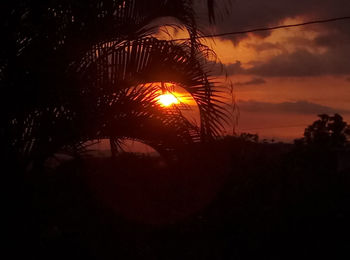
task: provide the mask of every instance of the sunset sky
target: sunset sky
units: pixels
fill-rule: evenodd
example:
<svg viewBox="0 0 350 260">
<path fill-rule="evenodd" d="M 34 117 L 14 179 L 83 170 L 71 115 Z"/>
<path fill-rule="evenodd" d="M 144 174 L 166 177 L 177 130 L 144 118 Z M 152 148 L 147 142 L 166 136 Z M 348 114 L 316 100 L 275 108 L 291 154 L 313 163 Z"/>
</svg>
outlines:
<svg viewBox="0 0 350 260">
<path fill-rule="evenodd" d="M 240 115 L 236 131 L 258 133 L 261 138 L 273 138 L 277 140 L 289 141 L 302 136 L 305 127 L 317 119 L 317 114 L 324 113 L 340 113 L 346 121 L 350 122 L 350 20 L 285 29 L 259 33 L 254 33 L 210 39 L 202 41 L 214 49 L 220 61 L 225 65 L 229 78 L 234 84 L 235 97 L 239 108 Z M 233 0 L 230 5 L 227 1 L 217 1 L 218 20 L 214 26 L 208 26 L 203 1 L 198 6 L 198 20 L 205 33 L 220 33 L 246 30 L 250 29 L 346 16 L 350 16 L 350 0 L 310 0 L 298 1 L 276 0 L 263 1 L 259 0 Z M 174 37 L 184 37 L 183 33 L 177 32 Z M 225 14 L 225 9 L 229 10 L 230 14 Z"/>
</svg>

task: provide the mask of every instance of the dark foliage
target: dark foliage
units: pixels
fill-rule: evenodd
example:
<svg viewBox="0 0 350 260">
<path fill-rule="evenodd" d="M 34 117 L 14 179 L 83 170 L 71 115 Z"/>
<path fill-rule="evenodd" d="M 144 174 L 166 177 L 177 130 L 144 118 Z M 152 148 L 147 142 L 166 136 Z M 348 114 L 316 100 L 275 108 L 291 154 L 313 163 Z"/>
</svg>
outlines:
<svg viewBox="0 0 350 260">
<path fill-rule="evenodd" d="M 15 154 L 15 158 L 26 167 L 31 162 L 41 165 L 46 158 L 59 150 L 74 151 L 75 155 L 83 148 L 85 141 L 107 137 L 113 142 L 125 137 L 141 139 L 162 151 L 175 149 L 173 139 L 177 137 L 177 143 L 186 143 L 198 140 L 209 140 L 221 134 L 222 124 L 228 114 L 220 100 L 220 89 L 214 85 L 207 69 L 205 56 L 210 54 L 210 50 L 200 44 L 195 37 L 201 33 L 196 24 L 192 0 L 174 1 L 156 0 L 148 1 L 126 0 L 107 0 L 73 1 L 60 0 L 40 1 L 19 0 L 2 2 L 0 26 L 2 33 L 0 60 L 0 81 L 2 92 L 1 140 L 7 148 L 7 154 Z M 197 102 L 200 113 L 200 129 L 185 118 L 178 108 L 167 112 L 161 111 L 154 100 L 150 99 L 148 95 L 155 97 L 156 90 L 154 85 L 148 90 L 141 91 L 138 86 L 160 81 L 176 83 L 185 89 Z M 190 35 L 191 40 L 178 44 L 174 42 L 160 41 L 150 36 L 159 28 L 151 24 L 161 17 L 172 17 L 179 24 L 185 27 Z M 156 125 L 161 127 L 157 130 L 173 133 L 161 135 L 163 139 L 155 140 Z M 209 14 L 210 20 L 214 18 L 213 1 L 208 1 Z M 151 129 L 138 129 L 135 125 L 148 125 Z M 176 124 L 176 130 L 168 128 Z"/>
<path fill-rule="evenodd" d="M 202 55 L 209 52 L 192 37 L 198 34 L 193 15 L 192 1 L 120 1 L 75 1 L 63 0 L 39 1 L 20 0 L 1 3 L 1 27 L 3 36 L 0 47 L 0 81 L 2 92 L 1 142 L 7 155 L 4 167 L 11 166 L 5 175 L 6 210 L 10 258 L 59 259 L 227 259 L 313 259 L 323 257 L 334 259 L 349 258 L 349 170 L 337 168 L 339 147 L 344 148 L 348 134 L 348 127 L 339 115 L 330 116 L 324 115 L 307 129 L 300 145 L 259 143 L 256 135 L 246 134 L 240 137 L 212 138 L 219 135 L 225 112 L 221 107 L 218 89 L 213 86 Z M 178 156 L 153 158 L 124 154 L 120 154 L 113 158 L 87 158 L 82 156 L 61 164 L 56 168 L 48 167 L 46 159 L 59 150 L 79 153 L 87 140 L 110 138 L 112 145 L 118 146 L 120 139 L 127 138 L 144 141 L 166 155 L 175 150 Z M 197 103 L 201 113 L 201 125 L 200 129 L 188 121 L 178 109 L 161 110 L 153 98 L 164 87 L 150 82 L 169 81 L 180 85 L 191 94 Z M 154 29 L 148 27 L 150 22 L 162 16 L 173 16 L 186 26 L 193 39 L 187 43 L 176 44 L 149 37 Z M 214 22 L 213 1 L 208 1 L 210 19 Z"/>
<path fill-rule="evenodd" d="M 326 161 L 311 162 L 305 163 L 303 154 L 294 150 L 293 145 L 279 143 L 271 144 L 246 141 L 241 138 L 228 137 L 210 144 L 199 144 L 184 152 L 184 159 L 169 165 L 158 158 L 139 157 L 132 155 L 119 155 L 116 160 L 106 159 L 95 159 L 72 161 L 48 172 L 45 178 L 26 187 L 27 201 L 26 208 L 30 215 L 18 214 L 19 222 L 24 226 L 27 234 L 24 238 L 25 252 L 40 259 L 55 258 L 59 259 L 65 256 L 99 259 L 138 259 L 250 259 L 254 258 L 281 259 L 332 257 L 336 259 L 349 256 L 347 235 L 350 230 L 349 220 L 349 172 L 341 173 L 325 167 Z M 17 232 L 24 234 L 20 226 Z"/>
<path fill-rule="evenodd" d="M 350 133 L 350 127 L 343 119 L 339 114 L 335 114 L 334 116 L 330 116 L 326 114 L 318 115 L 320 119 L 316 121 L 305 129 L 304 136 L 302 139 L 297 139 L 295 144 L 301 145 L 316 146 L 334 148 L 340 148 L 345 146 L 349 143 Z"/>
</svg>

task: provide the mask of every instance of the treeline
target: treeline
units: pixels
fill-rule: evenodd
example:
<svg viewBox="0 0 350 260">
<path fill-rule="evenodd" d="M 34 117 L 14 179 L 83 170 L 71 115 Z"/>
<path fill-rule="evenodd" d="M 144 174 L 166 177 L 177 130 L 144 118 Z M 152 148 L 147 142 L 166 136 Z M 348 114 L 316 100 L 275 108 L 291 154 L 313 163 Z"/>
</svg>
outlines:
<svg viewBox="0 0 350 260">
<path fill-rule="evenodd" d="M 348 170 L 338 171 L 335 154 L 346 147 L 348 139 L 340 145 L 339 141 L 322 143 L 309 141 L 307 133 L 301 144 L 265 143 L 239 137 L 226 137 L 214 142 L 190 147 L 178 158 L 171 161 L 129 154 L 122 154 L 113 159 L 105 158 L 71 161 L 49 172 L 45 177 L 26 183 L 21 211 L 18 215 L 15 236 L 23 238 L 17 240 L 18 246 L 26 249 L 27 253 L 38 258 L 56 259 L 66 256 L 99 259 L 119 258 L 126 259 L 250 259 L 260 257 L 271 259 L 284 259 L 330 257 L 337 259 L 349 255 L 347 235 L 350 230 L 349 220 L 350 204 L 350 176 Z M 335 137 L 342 133 L 347 137 L 345 131 L 333 132 L 335 116 L 326 122 L 331 140 L 341 140 Z M 306 133 L 317 131 L 322 128 L 308 127 Z M 313 138 L 319 134 L 312 133 Z"/>
</svg>

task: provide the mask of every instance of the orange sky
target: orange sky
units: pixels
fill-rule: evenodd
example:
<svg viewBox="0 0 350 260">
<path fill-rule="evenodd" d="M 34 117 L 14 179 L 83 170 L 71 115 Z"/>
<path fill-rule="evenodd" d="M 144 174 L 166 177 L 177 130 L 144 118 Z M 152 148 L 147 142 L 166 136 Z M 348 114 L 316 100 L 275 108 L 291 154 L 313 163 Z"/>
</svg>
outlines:
<svg viewBox="0 0 350 260">
<path fill-rule="evenodd" d="M 317 114 L 338 112 L 344 117 L 346 121 L 350 122 L 350 56 L 348 63 L 346 57 L 350 54 L 345 50 L 350 50 L 350 32 L 338 25 L 329 25 L 325 26 L 314 25 L 310 26 L 277 30 L 263 36 L 250 34 L 238 39 L 218 38 L 202 41 L 215 51 L 219 60 L 224 64 L 229 74 L 229 80 L 234 83 L 235 98 L 239 107 L 240 115 L 236 129 L 239 132 L 248 132 L 257 133 L 263 138 L 289 141 L 302 136 L 304 128 L 317 119 Z M 312 16 L 301 16 L 287 17 L 280 19 L 277 24 L 289 24 L 301 22 L 311 19 Z M 174 38 L 184 38 L 187 34 L 183 31 L 173 31 L 169 29 Z M 218 25 L 214 33 L 220 31 L 220 25 Z M 232 26 L 231 31 L 241 29 Z"/>
</svg>

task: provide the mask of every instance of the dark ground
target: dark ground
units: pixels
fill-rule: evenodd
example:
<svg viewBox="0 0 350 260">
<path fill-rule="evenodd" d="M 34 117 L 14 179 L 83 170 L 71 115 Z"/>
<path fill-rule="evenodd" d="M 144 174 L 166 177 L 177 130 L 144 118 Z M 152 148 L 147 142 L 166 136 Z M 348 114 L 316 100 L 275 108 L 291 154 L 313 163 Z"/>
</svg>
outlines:
<svg viewBox="0 0 350 260">
<path fill-rule="evenodd" d="M 280 144 L 260 144 L 234 139 L 228 139 L 219 143 L 191 151 L 191 156 L 176 162 L 166 163 L 160 159 L 124 154 L 115 159 L 105 158 L 93 158 L 70 161 L 55 169 L 46 169 L 44 174 L 28 175 L 23 178 L 16 179 L 16 188 L 10 193 L 11 203 L 10 209 L 11 217 L 9 224 L 13 259 L 17 256 L 25 256 L 31 259 L 242 259 L 314 259 L 326 257 L 330 259 L 348 259 L 350 255 L 350 210 L 350 172 L 337 172 L 335 154 L 325 151 L 296 150 L 292 145 Z"/>
</svg>

